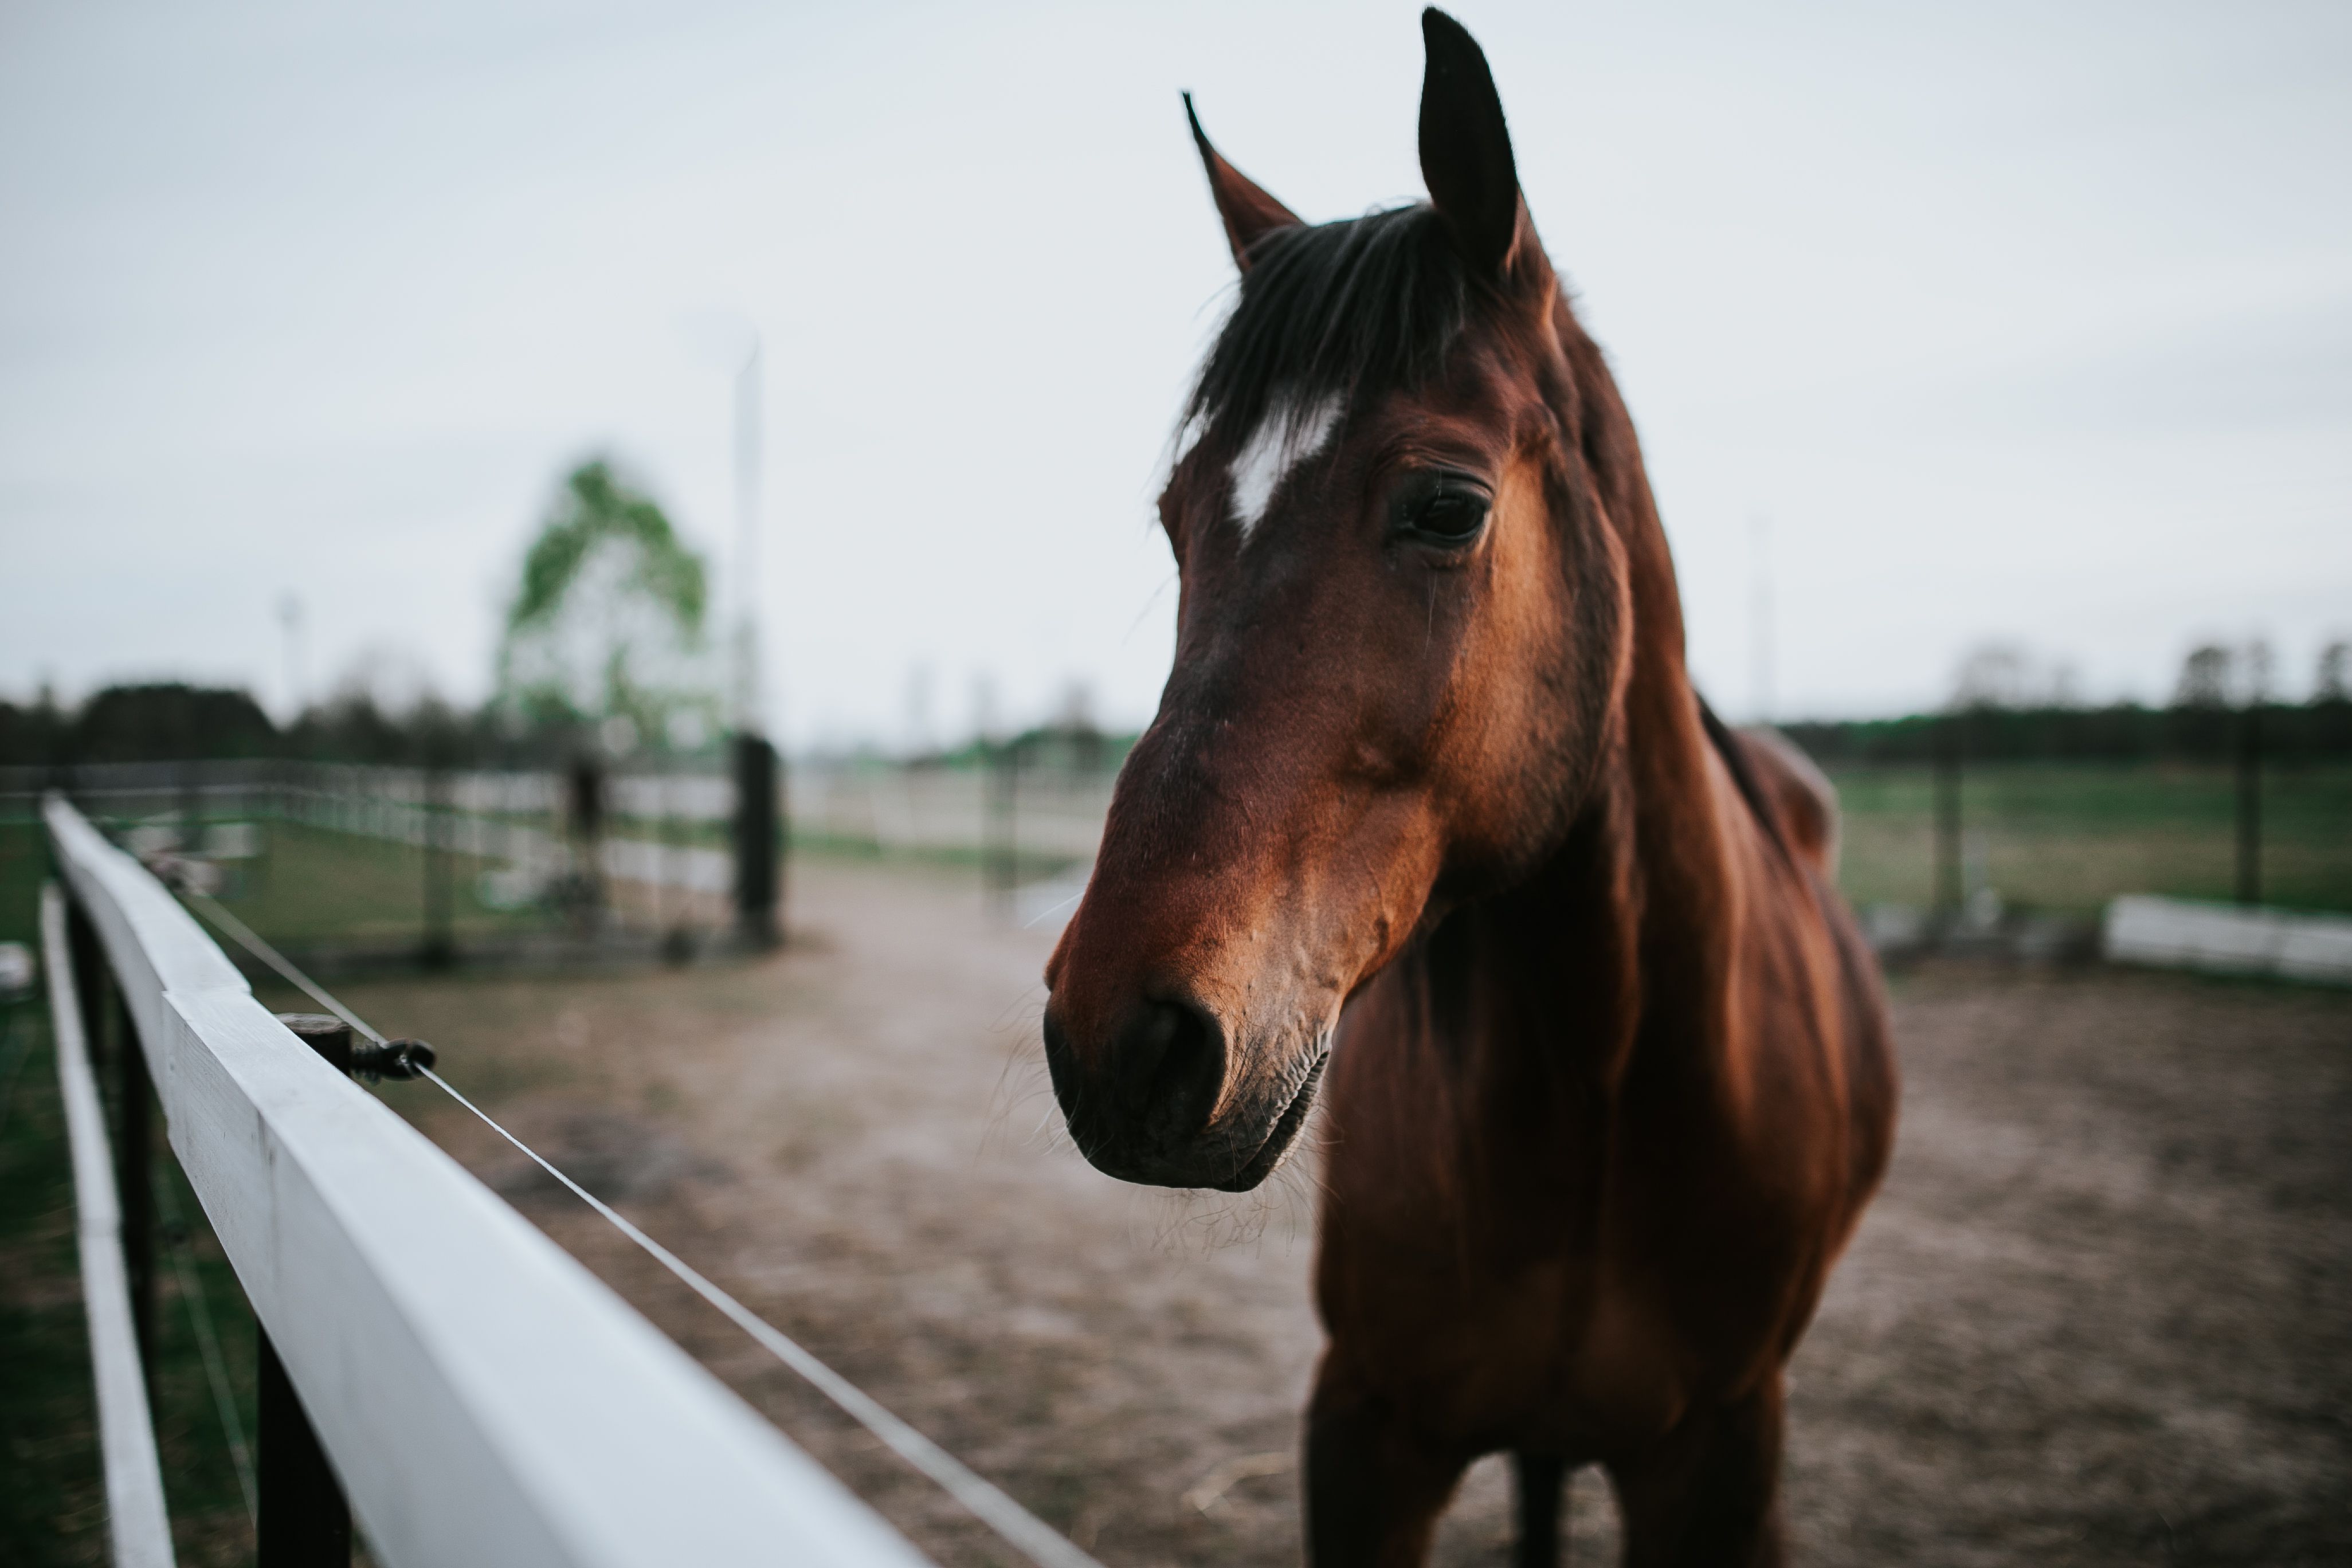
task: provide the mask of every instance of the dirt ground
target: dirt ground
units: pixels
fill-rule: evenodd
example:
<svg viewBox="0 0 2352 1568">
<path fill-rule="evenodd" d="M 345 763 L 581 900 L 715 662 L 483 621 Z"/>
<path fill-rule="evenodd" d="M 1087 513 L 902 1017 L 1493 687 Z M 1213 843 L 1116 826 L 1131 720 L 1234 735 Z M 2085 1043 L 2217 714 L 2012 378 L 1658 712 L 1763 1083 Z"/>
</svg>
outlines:
<svg viewBox="0 0 2352 1568">
<path fill-rule="evenodd" d="M 346 986 L 346 997 L 383 1026 L 434 1039 L 450 1079 L 767 1316 L 1112 1565 L 1298 1562 L 1295 1426 L 1319 1340 L 1306 1289 L 1312 1254 L 1311 1162 L 1297 1162 L 1273 1190 L 1232 1199 L 1156 1194 L 1098 1176 L 1066 1147 L 1033 1042 L 1050 932 L 990 921 L 968 877 L 938 869 L 814 863 L 795 868 L 796 947 L 769 963 L 585 981 L 473 979 Z M 1798 1560 L 1818 1563 L 2345 1563 L 2352 1541 L 2352 995 L 2110 972 L 1921 969 L 1894 981 L 1907 1089 L 1897 1161 L 1795 1364 L 1788 1500 Z M 383 1090 L 945 1563 L 1010 1561 L 930 1489 L 426 1084 Z M 1501 1562 L 1508 1499 L 1500 1464 L 1474 1470 L 1442 1531 L 1440 1563 Z M 1572 1489 L 1574 1556 L 1612 1561 L 1611 1502 L 1591 1473 Z"/>
</svg>

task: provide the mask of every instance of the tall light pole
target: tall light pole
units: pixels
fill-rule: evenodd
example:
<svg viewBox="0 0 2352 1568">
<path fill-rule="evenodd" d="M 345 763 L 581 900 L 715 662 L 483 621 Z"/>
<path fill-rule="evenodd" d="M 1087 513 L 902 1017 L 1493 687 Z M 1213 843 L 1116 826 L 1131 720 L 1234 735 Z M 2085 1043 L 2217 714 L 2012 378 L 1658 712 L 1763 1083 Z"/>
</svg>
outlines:
<svg viewBox="0 0 2352 1568">
<path fill-rule="evenodd" d="M 302 605 L 298 595 L 289 590 L 280 597 L 278 614 L 284 632 L 284 651 L 289 725 L 298 722 L 306 708 L 301 649 Z"/>
<path fill-rule="evenodd" d="M 1775 691 L 1773 602 L 1770 556 L 1770 518 L 1759 510 L 1751 517 L 1751 667 L 1753 722 L 1770 724 L 1775 717 Z"/>
</svg>

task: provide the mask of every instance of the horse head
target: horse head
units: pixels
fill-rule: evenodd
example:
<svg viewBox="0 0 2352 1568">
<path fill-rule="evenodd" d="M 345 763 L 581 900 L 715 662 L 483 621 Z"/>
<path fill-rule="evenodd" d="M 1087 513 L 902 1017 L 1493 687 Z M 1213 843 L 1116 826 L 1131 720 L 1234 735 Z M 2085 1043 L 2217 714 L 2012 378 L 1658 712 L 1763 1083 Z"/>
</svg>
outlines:
<svg viewBox="0 0 2352 1568">
<path fill-rule="evenodd" d="M 1047 967 L 1046 1053 L 1055 1091 L 1078 1148 L 1106 1173 L 1139 1183 L 1247 1190 L 1276 1169 L 1309 1110 L 1345 1000 L 1449 908 L 1523 878 L 1565 841 L 1595 773 L 1628 665 L 1629 568 L 1582 401 L 1615 395 L 1570 310 L 1522 200 L 1503 110 L 1484 54 L 1458 23 L 1428 10 L 1418 145 L 1429 203 L 1311 226 L 1236 171 L 1192 124 L 1241 278 L 1237 301 L 1199 376 L 1159 510 L 1181 581 L 1174 663 L 1157 714 L 1121 772 L 1090 885 Z"/>
</svg>

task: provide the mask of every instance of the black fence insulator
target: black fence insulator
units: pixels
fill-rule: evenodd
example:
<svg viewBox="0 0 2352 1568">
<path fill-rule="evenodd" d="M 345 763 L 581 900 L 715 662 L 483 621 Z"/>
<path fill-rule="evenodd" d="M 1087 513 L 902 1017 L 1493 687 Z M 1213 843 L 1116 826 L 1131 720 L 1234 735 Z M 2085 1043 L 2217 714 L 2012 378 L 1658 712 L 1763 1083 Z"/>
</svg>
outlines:
<svg viewBox="0 0 2352 1568">
<path fill-rule="evenodd" d="M 381 1042 L 362 1041 L 352 1048 L 352 1072 L 367 1081 L 414 1079 L 436 1064 L 437 1057 L 434 1047 L 421 1039 L 401 1038 Z"/>
</svg>

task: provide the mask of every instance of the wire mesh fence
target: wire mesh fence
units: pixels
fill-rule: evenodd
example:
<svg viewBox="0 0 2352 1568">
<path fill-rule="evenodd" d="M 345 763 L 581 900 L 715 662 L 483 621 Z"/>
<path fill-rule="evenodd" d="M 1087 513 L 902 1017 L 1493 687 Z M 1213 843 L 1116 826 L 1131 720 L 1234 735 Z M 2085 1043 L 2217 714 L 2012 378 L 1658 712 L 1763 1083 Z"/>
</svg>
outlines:
<svg viewBox="0 0 2352 1568">
<path fill-rule="evenodd" d="M 45 868 L 37 810 L 41 789 L 64 788 L 96 824 L 133 854 L 216 899 L 268 940 L 323 967 L 657 954 L 686 958 L 725 939 L 736 917 L 738 783 L 719 758 L 612 769 L 436 769 L 269 760 L 103 764 L 0 770 L 0 910 L 27 909 Z M 1032 742 L 995 746 L 955 762 L 836 758 L 797 763 L 778 788 L 792 847 L 802 853 L 914 858 L 969 868 L 997 910 L 1026 918 L 1038 908 L 1069 901 L 1098 845 L 1114 773 L 1098 759 Z"/>
<path fill-rule="evenodd" d="M 736 784 L 718 758 L 612 770 L 583 805 L 583 780 L 560 770 L 450 770 L 279 762 L 121 764 L 59 770 L 0 770 L 0 910 L 28 908 L 41 872 L 35 792 L 57 781 L 134 854 L 173 860 L 268 939 L 318 962 L 436 962 L 640 951 L 685 956 L 722 937 L 730 922 Z M 2133 893 L 2220 900 L 2246 897 L 2290 910 L 2352 911 L 2352 759 L 2284 749 L 2251 772 L 2231 755 L 1822 758 L 1841 797 L 1843 889 L 1892 942 L 1942 921 L 1990 929 L 2027 918 L 2085 923 L 2112 899 Z M 1074 904 L 1099 844 L 1116 776 L 1113 751 L 1031 739 L 945 758 L 829 757 L 795 760 L 781 792 L 793 853 L 920 859 L 968 869 L 1003 918 L 1037 921 Z"/>
<path fill-rule="evenodd" d="M 1953 901 L 2088 916 L 2117 896 L 2140 892 L 2214 900 L 2235 899 L 2242 887 L 2240 780 L 2233 766 L 2208 762 L 1993 762 L 1965 766 L 1959 773 L 1957 845 L 1939 844 L 1937 769 L 1928 763 L 1853 764 L 1830 770 L 1840 795 L 1843 844 L 1841 883 L 1855 904 L 1928 907 Z M 2288 763 L 2268 767 L 2260 780 L 2260 829 L 2253 841 L 2254 892 L 2262 903 L 2293 909 L 2352 911 L 2352 763 Z"/>
<path fill-rule="evenodd" d="M 37 790 L 52 783 L 68 790 L 95 823 L 133 854 L 219 900 L 265 936 L 320 963 L 447 962 L 509 957 L 583 957 L 635 947 L 691 949 L 728 928 L 732 868 L 727 847 L 734 788 L 727 775 L 709 769 L 639 771 L 593 780 L 584 809 L 583 781 L 556 772 L 446 770 L 270 761 L 110 764 L 0 776 L 0 883 L 30 882 L 39 875 Z"/>
</svg>

